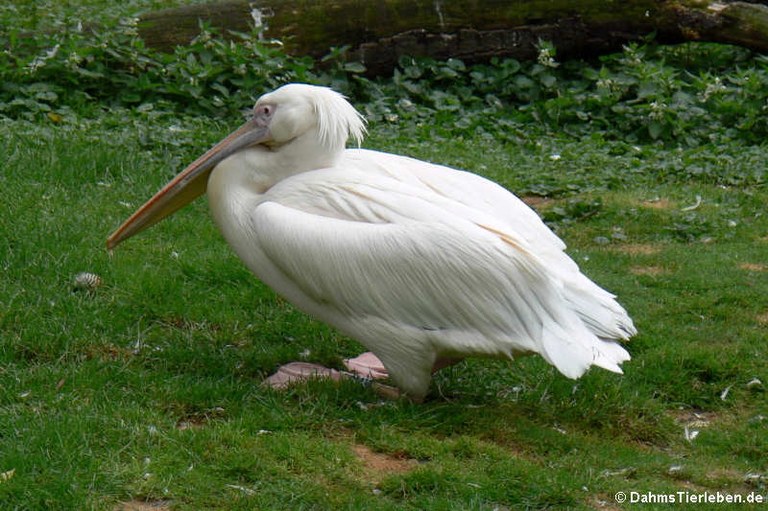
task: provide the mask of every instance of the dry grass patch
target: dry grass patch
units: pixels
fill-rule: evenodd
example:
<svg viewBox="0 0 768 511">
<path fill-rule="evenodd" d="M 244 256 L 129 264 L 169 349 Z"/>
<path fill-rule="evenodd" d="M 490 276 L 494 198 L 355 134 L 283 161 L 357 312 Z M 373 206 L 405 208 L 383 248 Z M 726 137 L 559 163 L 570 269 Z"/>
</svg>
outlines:
<svg viewBox="0 0 768 511">
<path fill-rule="evenodd" d="M 752 272 L 764 272 L 768 270 L 768 265 L 760 263 L 742 263 L 738 265 L 740 269 Z"/>
<path fill-rule="evenodd" d="M 709 412 L 687 409 L 678 409 L 669 412 L 673 419 L 680 425 L 691 427 L 707 427 L 718 418 L 717 414 L 713 412 Z"/>
<path fill-rule="evenodd" d="M 533 196 L 525 196 L 520 199 L 526 204 L 532 208 L 538 210 L 542 210 L 546 209 L 550 207 L 555 203 L 554 199 L 546 197 L 531 195 Z"/>
<path fill-rule="evenodd" d="M 538 195 L 527 195 L 519 198 L 529 206 L 541 214 L 554 206 L 557 202 L 556 200 L 548 197 L 542 197 Z"/>
<path fill-rule="evenodd" d="M 388 475 L 405 473 L 415 469 L 418 465 L 418 461 L 412 458 L 400 457 L 374 451 L 367 446 L 362 444 L 354 444 L 350 447 L 357 457 L 362 463 L 363 468 L 362 473 L 364 479 L 376 483 Z"/>
<path fill-rule="evenodd" d="M 595 510 L 604 511 L 619 511 L 622 509 L 616 506 L 615 502 L 616 502 L 614 495 L 609 495 L 601 493 L 592 497 L 587 501 L 587 505 L 591 508 Z"/>
<path fill-rule="evenodd" d="M 658 276 L 668 274 L 669 270 L 660 266 L 648 265 L 650 266 L 633 266 L 629 268 L 629 272 L 633 274 L 639 276 Z"/>
<path fill-rule="evenodd" d="M 204 427 L 206 425 L 211 421 L 225 417 L 226 413 L 225 409 L 221 407 L 216 407 L 203 411 L 186 414 L 177 421 L 176 428 L 179 430 L 195 429 Z"/>
<path fill-rule="evenodd" d="M 645 208 L 661 210 L 667 210 L 677 208 L 677 204 L 673 202 L 666 198 L 655 198 L 653 199 L 645 200 L 640 202 L 640 205 Z"/>
<path fill-rule="evenodd" d="M 746 475 L 742 472 L 733 468 L 719 467 L 706 473 L 705 478 L 710 482 L 714 484 L 742 484 Z"/>
<path fill-rule="evenodd" d="M 166 500 L 152 501 L 141 501 L 133 500 L 135 501 L 120 502 L 114 509 L 114 511 L 171 511 L 171 502 Z"/>
<path fill-rule="evenodd" d="M 663 250 L 658 245 L 637 243 L 627 244 L 616 245 L 612 248 L 619 252 L 632 256 L 648 256 L 660 253 Z"/>
</svg>

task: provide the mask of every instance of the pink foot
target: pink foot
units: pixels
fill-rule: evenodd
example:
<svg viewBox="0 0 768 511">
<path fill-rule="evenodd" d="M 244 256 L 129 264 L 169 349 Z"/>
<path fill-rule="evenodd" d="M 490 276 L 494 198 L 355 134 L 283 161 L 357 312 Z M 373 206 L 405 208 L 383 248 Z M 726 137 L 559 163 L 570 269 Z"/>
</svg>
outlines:
<svg viewBox="0 0 768 511">
<path fill-rule="evenodd" d="M 346 368 L 353 373 L 364 378 L 377 379 L 387 379 L 388 373 L 383 364 L 377 356 L 370 352 L 366 352 L 354 358 L 344 359 L 343 362 Z"/>
<path fill-rule="evenodd" d="M 276 389 L 283 389 L 295 383 L 309 380 L 315 378 L 329 378 L 335 381 L 339 381 L 342 377 L 341 373 L 333 369 L 327 368 L 321 365 L 304 362 L 291 362 L 291 363 L 280 366 L 276 372 L 264 380 L 263 384 Z"/>
<path fill-rule="evenodd" d="M 344 361 L 351 372 L 338 371 L 316 364 L 304 362 L 292 362 L 279 367 L 276 372 L 264 380 L 262 384 L 278 390 L 282 390 L 294 384 L 314 379 L 327 378 L 337 381 L 344 379 L 352 379 L 359 380 L 361 376 L 367 380 L 387 377 L 387 373 L 380 361 L 372 354 L 363 354 L 351 360 L 361 360 L 366 361 L 353 370 L 348 364 L 349 360 Z M 396 399 L 400 397 L 399 389 L 373 381 L 371 388 L 380 396 L 390 399 Z M 370 355 L 371 359 L 365 356 Z"/>
</svg>

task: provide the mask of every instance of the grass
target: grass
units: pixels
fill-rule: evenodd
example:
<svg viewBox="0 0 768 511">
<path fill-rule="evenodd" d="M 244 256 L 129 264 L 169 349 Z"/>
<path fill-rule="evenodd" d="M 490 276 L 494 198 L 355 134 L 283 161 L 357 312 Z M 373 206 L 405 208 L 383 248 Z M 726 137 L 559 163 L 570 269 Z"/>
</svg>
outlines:
<svg viewBox="0 0 768 511">
<path fill-rule="evenodd" d="M 258 385 L 279 363 L 301 358 L 335 366 L 361 346 L 296 311 L 249 275 L 217 234 L 203 200 L 109 254 L 103 249 L 106 235 L 186 162 L 228 128 L 190 120 L 152 123 L 135 116 L 107 115 L 100 120 L 65 123 L 9 121 L 0 124 L 0 183 L 4 192 L 0 220 L 0 509 L 182 509 L 630 509 L 614 500 L 616 492 L 766 494 L 768 424 L 765 388 L 768 320 L 768 192 L 760 184 L 726 184 L 730 172 L 765 164 L 766 146 L 725 146 L 716 157 L 700 149 L 679 150 L 657 145 L 626 147 L 619 143 L 552 135 L 501 144 L 480 136 L 447 141 L 395 127 L 373 126 L 369 147 L 407 154 L 478 171 L 523 194 L 545 193 L 536 206 L 569 244 L 569 251 L 588 275 L 620 296 L 641 332 L 629 345 L 633 358 L 622 377 L 595 369 L 578 382 L 565 379 L 536 357 L 511 362 L 471 360 L 439 373 L 426 404 L 382 401 L 370 390 L 352 383 L 314 383 L 277 394 Z M 73 290 L 72 279 L 81 270 L 99 274 L 105 284 L 92 291 Z M 685 503 L 675 509 L 699 509 L 701 504 Z M 696 164 L 699 174 L 682 173 Z"/>
<path fill-rule="evenodd" d="M 362 347 L 292 308 L 249 274 L 217 234 L 203 199 L 109 254 L 103 247 L 107 235 L 175 173 L 239 122 L 216 102 L 222 84 L 238 88 L 225 106 L 235 112 L 262 83 L 307 74 L 306 65 L 266 53 L 267 64 L 239 46 L 195 44 L 150 71 L 133 65 L 160 57 L 145 53 L 119 20 L 142 11 L 187 3 L 180 0 L 29 2 L 0 5 L 0 38 L 19 43 L 18 33 L 42 31 L 28 56 L 21 44 L 0 60 L 3 82 L 0 111 L 0 366 L 0 510 L 475 509 L 670 509 L 670 504 L 620 503 L 614 495 L 696 496 L 704 492 L 768 498 L 768 404 L 766 400 L 768 315 L 768 233 L 764 94 L 768 71 L 765 58 L 737 49 L 700 45 L 664 49 L 633 46 L 598 63 L 567 62 L 558 67 L 508 61 L 485 67 L 405 60 L 394 80 L 366 81 L 353 73 L 314 77 L 341 86 L 374 119 L 366 146 L 476 171 L 526 197 L 569 245 L 569 252 L 589 276 L 618 295 L 641 331 L 627 346 L 633 356 L 622 377 L 596 369 L 577 381 L 567 380 L 536 356 L 515 361 L 471 360 L 438 373 L 426 404 L 382 400 L 369 389 L 353 383 L 315 382 L 280 393 L 259 386 L 280 363 L 303 358 L 335 367 Z M 101 47 L 75 29 L 80 21 L 96 19 L 104 29 Z M 90 291 L 74 288 L 73 277 L 83 270 L 99 274 L 104 284 Z M 243 64 L 253 72 L 230 81 L 229 73 Z M 150 73 L 173 67 L 181 81 Z M 221 75 L 196 64 L 206 54 Z M 29 65 L 46 54 L 46 64 L 33 73 Z M 674 509 L 702 509 L 689 498 Z M 753 501 L 737 509 L 764 509 Z M 152 96 L 169 87 L 179 94 Z M 201 83 L 186 79 L 195 70 Z"/>
</svg>

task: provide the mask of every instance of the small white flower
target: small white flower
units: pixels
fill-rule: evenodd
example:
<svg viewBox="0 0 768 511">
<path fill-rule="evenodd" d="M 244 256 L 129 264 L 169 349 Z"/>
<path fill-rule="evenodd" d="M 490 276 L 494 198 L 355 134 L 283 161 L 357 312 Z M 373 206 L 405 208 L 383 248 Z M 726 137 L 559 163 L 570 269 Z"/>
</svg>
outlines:
<svg viewBox="0 0 768 511">
<path fill-rule="evenodd" d="M 649 104 L 650 109 L 649 118 L 655 120 L 660 120 L 664 118 L 665 111 L 667 110 L 667 104 L 661 101 L 654 101 Z"/>
<path fill-rule="evenodd" d="M 612 86 L 613 86 L 614 82 L 611 78 L 606 78 L 602 79 L 602 78 L 598 80 L 596 84 L 598 88 L 611 90 Z"/>
<path fill-rule="evenodd" d="M 68 64 L 72 66 L 76 66 L 80 64 L 84 58 L 75 52 L 71 52 L 67 59 Z"/>
<path fill-rule="evenodd" d="M 45 54 L 37 57 L 31 62 L 27 66 L 27 71 L 32 74 L 45 65 L 46 62 L 56 56 L 60 48 L 60 44 L 56 44 L 53 48 L 49 49 Z"/>
<path fill-rule="evenodd" d="M 545 46 L 540 48 L 539 49 L 538 59 L 538 63 L 544 66 L 553 68 L 559 65 L 555 60 L 553 56 L 553 52 L 551 48 Z"/>
<path fill-rule="evenodd" d="M 131 17 L 129 18 L 125 18 L 120 21 L 120 29 L 123 34 L 132 37 L 137 37 L 139 34 L 138 29 L 139 17 Z"/>
</svg>

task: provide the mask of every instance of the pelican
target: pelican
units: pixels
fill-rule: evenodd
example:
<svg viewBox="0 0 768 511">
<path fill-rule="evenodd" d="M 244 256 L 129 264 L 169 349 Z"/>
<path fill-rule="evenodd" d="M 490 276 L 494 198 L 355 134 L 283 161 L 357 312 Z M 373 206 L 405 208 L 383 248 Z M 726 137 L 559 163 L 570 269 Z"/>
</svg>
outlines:
<svg viewBox="0 0 768 511">
<path fill-rule="evenodd" d="M 328 88 L 303 84 L 288 84 L 259 98 L 248 121 L 184 169 L 125 221 L 106 241 L 109 249 L 171 214 L 206 192 L 214 221 L 239 258 L 263 282 L 301 310 L 362 343 L 371 353 L 349 362 L 358 372 L 368 370 L 374 376 L 389 376 L 402 393 L 418 402 L 428 393 L 432 371 L 471 356 L 510 358 L 525 354 L 538 354 L 568 378 L 579 378 L 593 365 L 621 374 L 620 364 L 631 358 L 621 344 L 637 332 L 630 318 L 614 296 L 588 279 L 564 251 L 565 245 L 524 202 L 496 183 L 472 173 L 383 152 L 344 148 L 350 138 L 359 146 L 366 131 L 364 119 L 342 95 Z"/>
</svg>

